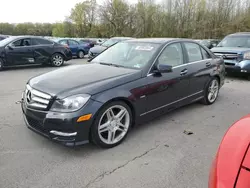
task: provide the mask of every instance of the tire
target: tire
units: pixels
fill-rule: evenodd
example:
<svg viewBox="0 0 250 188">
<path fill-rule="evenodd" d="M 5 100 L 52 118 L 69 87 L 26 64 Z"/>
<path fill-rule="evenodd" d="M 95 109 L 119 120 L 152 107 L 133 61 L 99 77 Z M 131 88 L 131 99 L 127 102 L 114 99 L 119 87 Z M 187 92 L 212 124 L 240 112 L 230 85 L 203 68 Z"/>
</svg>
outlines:
<svg viewBox="0 0 250 188">
<path fill-rule="evenodd" d="M 64 59 L 63 55 L 59 53 L 54 53 L 56 54 L 53 54 L 51 58 L 51 62 L 52 66 L 57 67 L 59 67 L 63 65 L 64 63 Z"/>
<path fill-rule="evenodd" d="M 79 51 L 77 56 L 79 57 L 77 58 L 83 59 L 85 55 L 85 52 L 81 50 Z"/>
<path fill-rule="evenodd" d="M 0 57 L 0 71 L 2 71 L 4 67 L 3 62 L 3 61 Z"/>
<path fill-rule="evenodd" d="M 102 108 L 97 115 L 95 119 L 91 128 L 91 141 L 98 146 L 102 148 L 111 148 L 116 146 L 120 144 L 126 137 L 129 131 L 132 124 L 132 113 L 130 107 L 125 103 L 121 101 L 115 101 L 110 103 L 109 103 Z M 119 111 L 120 113 L 120 118 L 118 118 L 119 116 Z"/>
<path fill-rule="evenodd" d="M 202 103 L 206 105 L 210 105 L 212 104 L 217 100 L 219 92 L 219 82 L 218 78 L 214 77 L 212 77 L 205 89 L 205 94 L 203 100 L 202 98 Z M 211 99 L 211 95 L 213 96 Z"/>
</svg>

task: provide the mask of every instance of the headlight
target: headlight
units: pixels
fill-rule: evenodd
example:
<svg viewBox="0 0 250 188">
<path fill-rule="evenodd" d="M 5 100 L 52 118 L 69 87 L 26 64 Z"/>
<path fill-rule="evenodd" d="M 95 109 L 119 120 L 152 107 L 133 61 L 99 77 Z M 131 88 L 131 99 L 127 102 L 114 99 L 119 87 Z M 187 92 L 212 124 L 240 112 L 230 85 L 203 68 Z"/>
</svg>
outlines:
<svg viewBox="0 0 250 188">
<path fill-rule="evenodd" d="M 89 99 L 90 97 L 91 96 L 87 94 L 84 94 L 80 95 L 76 95 L 72 96 L 62 99 L 56 100 L 53 104 L 51 108 L 51 111 L 60 112 L 73 112 L 78 110 L 84 106 Z"/>
<path fill-rule="evenodd" d="M 248 52 L 244 54 L 243 58 L 246 59 L 250 60 L 250 52 Z"/>
</svg>

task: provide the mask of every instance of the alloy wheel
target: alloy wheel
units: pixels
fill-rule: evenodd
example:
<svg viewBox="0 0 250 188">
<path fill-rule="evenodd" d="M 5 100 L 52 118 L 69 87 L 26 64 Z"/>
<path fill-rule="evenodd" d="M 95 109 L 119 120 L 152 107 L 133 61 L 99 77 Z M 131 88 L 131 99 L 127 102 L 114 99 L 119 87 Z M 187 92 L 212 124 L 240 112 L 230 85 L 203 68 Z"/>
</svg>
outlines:
<svg viewBox="0 0 250 188">
<path fill-rule="evenodd" d="M 219 84 L 217 79 L 214 79 L 210 84 L 208 90 L 208 101 L 211 103 L 213 103 L 216 99 L 218 95 L 219 91 Z"/>
<path fill-rule="evenodd" d="M 54 67 L 55 66 L 61 66 L 63 63 L 63 57 L 59 55 L 55 55 L 52 59 Z"/>
<path fill-rule="evenodd" d="M 80 51 L 78 55 L 80 59 L 81 58 L 84 58 L 84 52 L 82 51 Z"/>
<path fill-rule="evenodd" d="M 128 131 L 130 123 L 130 115 L 127 109 L 124 107 L 120 105 L 114 105 L 116 106 L 112 106 L 105 111 L 101 117 L 99 121 L 98 128 L 98 134 L 101 141 L 108 145 L 112 145 L 117 143 L 125 137 Z"/>
</svg>

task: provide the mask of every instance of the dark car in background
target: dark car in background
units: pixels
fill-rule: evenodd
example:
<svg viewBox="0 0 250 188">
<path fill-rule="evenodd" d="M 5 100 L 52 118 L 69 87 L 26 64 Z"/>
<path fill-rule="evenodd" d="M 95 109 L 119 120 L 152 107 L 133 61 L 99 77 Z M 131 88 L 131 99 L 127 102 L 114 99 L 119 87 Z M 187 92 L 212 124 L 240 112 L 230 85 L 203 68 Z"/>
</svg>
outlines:
<svg viewBox="0 0 250 188">
<path fill-rule="evenodd" d="M 214 47 L 212 43 L 208 40 L 194 40 L 197 42 L 203 45 L 209 49 L 210 49 Z"/>
<path fill-rule="evenodd" d="M 214 53 L 216 55 L 223 58 L 226 66 L 226 71 L 229 73 L 239 73 L 242 75 L 246 75 L 249 79 L 250 77 L 250 32 L 243 32 L 239 33 L 231 34 L 225 37 L 215 48 L 211 49 Z"/>
<path fill-rule="evenodd" d="M 201 45 L 192 40 L 160 38 L 149 38 L 147 39 L 133 39 L 120 42 L 109 48 L 93 59 L 91 63 L 83 65 L 74 65 L 44 74 L 33 78 L 28 81 L 23 95 L 21 104 L 26 124 L 32 130 L 51 139 L 62 143 L 68 146 L 73 146 L 87 143 L 91 140 L 100 147 L 108 148 L 113 147 L 119 144 L 124 140 L 130 129 L 135 125 L 163 113 L 197 101 L 201 101 L 207 105 L 211 105 L 216 101 L 220 89 L 224 83 L 225 68 L 223 61 Z"/>
<path fill-rule="evenodd" d="M 5 35 L 0 35 L 0 41 L 7 38 L 9 37 Z"/>
<path fill-rule="evenodd" d="M 62 66 L 65 61 L 72 59 L 72 54 L 70 50 L 64 46 L 51 41 L 41 37 L 27 36 L 11 36 L 1 41 L 0 42 L 0 69 L 3 69 L 4 67 L 20 65 L 43 64 L 50 64 L 57 67 Z"/>
<path fill-rule="evenodd" d="M 111 38 L 107 40 L 103 43 L 100 45 L 98 45 L 94 47 L 89 50 L 88 58 L 91 59 L 95 57 L 111 46 L 119 42 L 127 40 L 132 39 L 131 37 L 115 37 Z"/>
<path fill-rule="evenodd" d="M 89 45 L 90 48 L 94 47 L 96 45 L 96 41 L 89 39 L 79 39 L 78 41 L 82 43 L 84 43 L 88 45 Z"/>
<path fill-rule="evenodd" d="M 92 47 L 87 43 L 80 42 L 78 41 L 73 39 L 69 39 L 63 38 L 65 39 L 55 39 L 56 42 L 63 45 L 67 46 L 71 51 L 73 56 L 77 56 L 79 58 L 84 58 L 84 56 L 88 54 L 89 50 Z"/>
</svg>

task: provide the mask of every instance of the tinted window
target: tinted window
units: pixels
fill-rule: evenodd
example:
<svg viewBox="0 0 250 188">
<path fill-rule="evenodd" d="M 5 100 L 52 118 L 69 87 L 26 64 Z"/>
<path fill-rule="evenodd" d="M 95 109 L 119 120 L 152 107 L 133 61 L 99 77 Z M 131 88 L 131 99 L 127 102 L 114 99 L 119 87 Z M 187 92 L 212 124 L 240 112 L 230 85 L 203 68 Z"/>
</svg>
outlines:
<svg viewBox="0 0 250 188">
<path fill-rule="evenodd" d="M 18 40 L 12 43 L 11 46 L 17 47 L 24 46 L 30 46 L 31 44 L 31 40 L 29 39 L 22 39 Z"/>
<path fill-rule="evenodd" d="M 159 57 L 158 59 L 158 63 L 160 64 L 164 64 L 173 66 L 177 66 L 183 64 L 183 57 L 182 48 L 180 43 L 173 43 L 175 44 L 170 44 L 170 45 L 166 47 Z"/>
<path fill-rule="evenodd" d="M 210 59 L 211 57 L 209 53 L 203 48 L 201 46 L 202 56 L 203 54 L 203 59 Z"/>
<path fill-rule="evenodd" d="M 52 44 L 54 43 L 50 41 L 45 39 L 36 38 L 35 40 L 34 38 L 34 43 L 37 45 L 43 45 Z"/>
<path fill-rule="evenodd" d="M 59 41 L 59 43 L 64 45 L 68 45 L 67 40 L 63 40 Z"/>
<path fill-rule="evenodd" d="M 200 46 L 198 44 L 192 43 L 184 43 L 185 47 L 186 48 L 189 61 L 189 62 L 193 62 L 202 60 L 203 58 L 201 53 Z"/>
<path fill-rule="evenodd" d="M 78 45 L 78 42 L 73 40 L 69 40 L 69 45 Z"/>
</svg>

